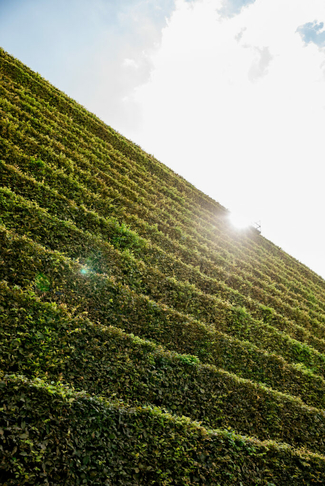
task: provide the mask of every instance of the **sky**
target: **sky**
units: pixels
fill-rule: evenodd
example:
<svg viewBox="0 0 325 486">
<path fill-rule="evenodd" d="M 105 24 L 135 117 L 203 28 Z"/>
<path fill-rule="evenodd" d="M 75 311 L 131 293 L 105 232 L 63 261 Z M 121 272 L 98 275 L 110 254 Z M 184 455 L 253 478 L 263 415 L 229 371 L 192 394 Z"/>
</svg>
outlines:
<svg viewBox="0 0 325 486">
<path fill-rule="evenodd" d="M 324 135 L 325 131 L 325 0 L 91 0 L 0 0 L 0 46 L 29 66 L 114 128 L 227 208 L 238 218 L 250 222 L 261 221 L 262 235 L 325 278 L 325 189 Z"/>
</svg>

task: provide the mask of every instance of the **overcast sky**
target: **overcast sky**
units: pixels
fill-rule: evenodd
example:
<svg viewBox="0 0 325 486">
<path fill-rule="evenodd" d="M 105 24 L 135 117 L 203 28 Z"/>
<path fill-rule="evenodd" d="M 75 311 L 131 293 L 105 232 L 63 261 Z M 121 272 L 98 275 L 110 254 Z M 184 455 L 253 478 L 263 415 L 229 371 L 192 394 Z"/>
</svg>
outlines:
<svg viewBox="0 0 325 486">
<path fill-rule="evenodd" d="M 262 234 L 325 278 L 325 168 L 324 151 L 325 127 L 325 0 L 91 0 L 0 0 L 0 45 L 113 127 L 232 211 L 252 221 L 262 220 Z"/>
</svg>

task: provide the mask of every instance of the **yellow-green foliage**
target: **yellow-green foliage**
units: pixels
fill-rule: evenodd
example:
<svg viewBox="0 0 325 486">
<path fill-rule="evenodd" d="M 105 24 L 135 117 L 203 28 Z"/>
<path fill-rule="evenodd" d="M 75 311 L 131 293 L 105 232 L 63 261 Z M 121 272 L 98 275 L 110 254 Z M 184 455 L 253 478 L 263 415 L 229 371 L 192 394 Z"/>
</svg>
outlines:
<svg viewBox="0 0 325 486">
<path fill-rule="evenodd" d="M 42 484 L 143 485 L 322 485 L 325 481 L 325 281 L 251 229 L 239 232 L 229 226 L 226 209 L 201 192 L 13 58 L 0 49 L 0 479 L 4 485 Z"/>
</svg>

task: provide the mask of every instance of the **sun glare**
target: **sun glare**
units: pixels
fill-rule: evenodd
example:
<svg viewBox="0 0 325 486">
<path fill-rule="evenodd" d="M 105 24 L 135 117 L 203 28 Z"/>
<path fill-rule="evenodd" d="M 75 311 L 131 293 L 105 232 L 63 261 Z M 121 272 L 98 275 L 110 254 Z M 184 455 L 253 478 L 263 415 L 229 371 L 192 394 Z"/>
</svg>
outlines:
<svg viewBox="0 0 325 486">
<path fill-rule="evenodd" d="M 230 214 L 230 218 L 231 224 L 235 227 L 239 229 L 243 229 L 247 228 L 252 225 L 252 223 L 249 217 L 240 213 L 236 212 Z"/>
</svg>

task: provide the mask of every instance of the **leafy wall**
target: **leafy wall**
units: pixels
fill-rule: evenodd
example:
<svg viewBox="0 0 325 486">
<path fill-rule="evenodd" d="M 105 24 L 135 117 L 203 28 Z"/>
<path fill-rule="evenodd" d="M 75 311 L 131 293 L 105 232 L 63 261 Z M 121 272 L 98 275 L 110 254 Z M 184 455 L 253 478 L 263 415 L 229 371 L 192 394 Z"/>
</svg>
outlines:
<svg viewBox="0 0 325 486">
<path fill-rule="evenodd" d="M 229 226 L 227 210 L 111 128 L 4 51 L 0 50 L 0 469 L 0 483 L 6 485 L 66 484 L 113 485 L 324 485 L 325 481 L 325 281 L 260 235 L 252 228 L 240 232 Z"/>
</svg>

